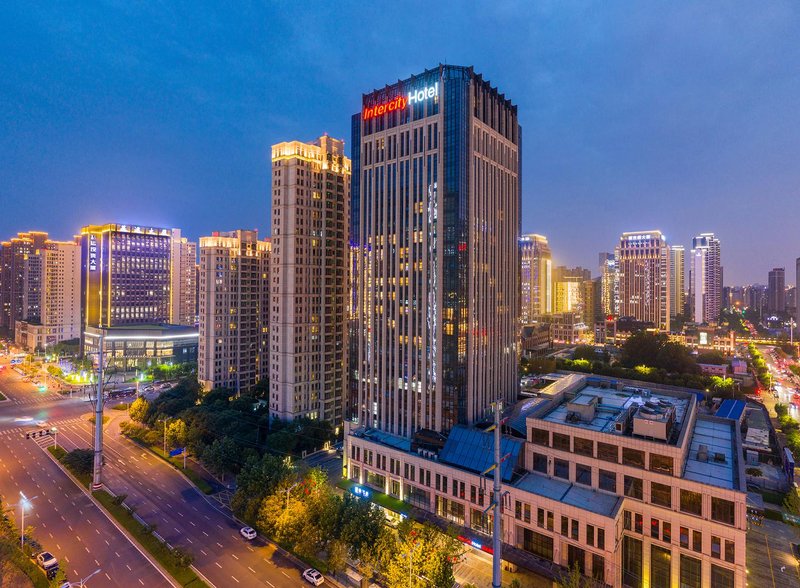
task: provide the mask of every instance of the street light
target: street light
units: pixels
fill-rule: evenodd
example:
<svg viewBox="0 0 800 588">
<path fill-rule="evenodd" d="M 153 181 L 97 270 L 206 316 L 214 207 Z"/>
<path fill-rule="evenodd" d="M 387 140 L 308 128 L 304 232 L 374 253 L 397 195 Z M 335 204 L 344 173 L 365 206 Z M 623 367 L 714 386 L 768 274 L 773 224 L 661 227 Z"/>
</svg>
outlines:
<svg viewBox="0 0 800 588">
<path fill-rule="evenodd" d="M 159 421 L 163 421 L 164 423 L 164 429 L 163 450 L 164 456 L 166 459 L 167 455 L 167 439 L 166 435 L 167 427 L 167 422 L 172 418 L 170 417 L 164 417 L 163 419 L 159 419 Z"/>
<path fill-rule="evenodd" d="M 102 569 L 97 569 L 88 576 L 82 579 L 78 582 L 70 582 L 65 585 L 71 588 L 84 588 L 85 584 L 90 578 L 99 573 Z"/>
<path fill-rule="evenodd" d="M 55 426 L 51 428 L 51 432 L 53 433 L 54 437 L 55 444 L 55 448 L 58 449 L 57 436 L 58 430 Z"/>
<path fill-rule="evenodd" d="M 25 508 L 31 505 L 31 502 L 39 496 L 35 496 L 30 499 L 26 497 L 22 491 L 20 491 L 21 500 L 20 500 L 19 504 L 21 512 L 21 523 L 20 527 L 21 541 L 21 549 L 24 549 L 24 531 L 25 527 L 24 523 L 25 515 Z"/>
</svg>

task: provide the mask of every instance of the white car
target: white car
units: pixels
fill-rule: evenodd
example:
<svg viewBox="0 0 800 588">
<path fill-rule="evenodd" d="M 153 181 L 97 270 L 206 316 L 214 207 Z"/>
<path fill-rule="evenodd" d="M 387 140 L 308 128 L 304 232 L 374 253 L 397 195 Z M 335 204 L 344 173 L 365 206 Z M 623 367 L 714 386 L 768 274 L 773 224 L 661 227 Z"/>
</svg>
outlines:
<svg viewBox="0 0 800 588">
<path fill-rule="evenodd" d="M 37 563 L 42 569 L 47 570 L 58 567 L 58 560 L 50 553 L 45 551 L 38 554 L 36 558 Z"/>
<path fill-rule="evenodd" d="M 324 583 L 324 577 L 320 572 L 313 568 L 309 568 L 304 571 L 302 575 L 303 578 L 310 583 L 315 586 L 319 586 Z"/>
<path fill-rule="evenodd" d="M 245 527 L 240 530 L 241 536 L 248 540 L 254 540 L 257 535 L 256 531 L 250 527 Z"/>
</svg>

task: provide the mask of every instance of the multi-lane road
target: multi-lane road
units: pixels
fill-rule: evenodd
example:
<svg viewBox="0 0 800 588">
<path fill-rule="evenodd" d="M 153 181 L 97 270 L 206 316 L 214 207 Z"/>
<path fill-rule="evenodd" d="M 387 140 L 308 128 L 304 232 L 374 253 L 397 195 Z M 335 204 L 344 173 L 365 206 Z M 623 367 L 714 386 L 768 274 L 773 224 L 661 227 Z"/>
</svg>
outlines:
<svg viewBox="0 0 800 588">
<path fill-rule="evenodd" d="M 34 526 L 43 546 L 67 563 L 73 581 L 101 567 L 102 586 L 167 586 L 171 584 L 104 515 L 46 454 L 45 446 L 53 442 L 48 438 L 25 439 L 25 431 L 36 429 L 35 421 L 45 421 L 48 427 L 58 427 L 58 444 L 68 449 L 91 447 L 93 425 L 87 419 L 91 412 L 89 404 L 78 398 L 71 400 L 52 393 L 42 393 L 7 367 L 0 372 L 0 390 L 10 399 L 0 403 L 0 493 L 6 504 L 15 503 L 20 491 L 29 496 L 38 496 L 25 520 Z M 260 539 L 248 543 L 239 536 L 239 525 L 216 501 L 203 495 L 172 467 L 119 434 L 119 423 L 125 414 L 109 409 L 106 414 L 111 418 L 104 431 L 105 454 L 104 483 L 114 494 L 127 494 L 126 502 L 170 544 L 190 551 L 195 557 L 194 566 L 216 587 L 243 586 L 296 587 L 306 586 L 301 577 L 301 569 L 271 544 Z"/>
</svg>

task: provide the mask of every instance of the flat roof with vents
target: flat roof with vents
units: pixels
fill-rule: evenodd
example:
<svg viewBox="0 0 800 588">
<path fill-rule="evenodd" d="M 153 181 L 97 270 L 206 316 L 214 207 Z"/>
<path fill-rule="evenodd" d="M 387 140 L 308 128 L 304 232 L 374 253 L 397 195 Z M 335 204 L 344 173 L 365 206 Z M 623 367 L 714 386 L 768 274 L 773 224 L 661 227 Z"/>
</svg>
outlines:
<svg viewBox="0 0 800 588">
<path fill-rule="evenodd" d="M 693 428 L 689 452 L 684 472 L 684 478 L 698 482 L 728 489 L 738 489 L 734 446 L 735 440 L 734 426 L 736 421 L 728 420 L 720 420 L 698 417 Z"/>
</svg>

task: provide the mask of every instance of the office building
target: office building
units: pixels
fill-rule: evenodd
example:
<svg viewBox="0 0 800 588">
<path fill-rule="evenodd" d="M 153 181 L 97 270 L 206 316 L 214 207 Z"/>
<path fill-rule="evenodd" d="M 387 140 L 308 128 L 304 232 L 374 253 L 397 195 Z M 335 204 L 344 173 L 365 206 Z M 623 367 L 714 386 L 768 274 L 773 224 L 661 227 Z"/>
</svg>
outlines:
<svg viewBox="0 0 800 588">
<path fill-rule="evenodd" d="M 23 320 L 30 314 L 37 315 L 39 310 L 34 308 L 32 314 L 27 307 L 25 298 L 28 288 L 40 288 L 40 284 L 30 280 L 34 277 L 30 274 L 26 285 L 26 264 L 28 257 L 45 247 L 48 237 L 47 232 L 32 231 L 20 233 L 7 241 L 0 243 L 0 330 L 13 340 L 16 322 Z"/>
<path fill-rule="evenodd" d="M 520 274 L 521 296 L 520 306 L 521 310 L 520 319 L 522 324 L 532 323 L 539 316 L 553 312 L 552 275 L 552 266 L 551 251 L 546 237 L 538 234 L 525 234 L 520 239 Z"/>
<path fill-rule="evenodd" d="M 563 266 L 558 266 L 552 271 L 553 313 L 574 312 L 583 313 L 584 307 L 584 282 L 591 280 L 591 271 L 582 267 L 570 268 Z"/>
<path fill-rule="evenodd" d="M 614 253 L 603 252 L 599 254 L 600 280 L 600 305 L 601 313 L 607 317 L 619 316 L 619 277 L 617 269 L 616 257 Z"/>
<path fill-rule="evenodd" d="M 270 241 L 259 239 L 256 230 L 237 230 L 229 232 L 215 232 L 209 237 L 200 237 L 198 379 L 206 390 L 224 388 L 245 392 L 269 376 L 269 285 Z"/>
<path fill-rule="evenodd" d="M 502 559 L 554 579 L 565 569 L 576 568 L 602 586 L 746 588 L 747 488 L 740 427 L 744 403 L 727 400 L 714 417 L 701 410 L 695 393 L 651 386 L 646 389 L 606 377 L 564 374 L 545 377 L 539 385 L 540 398 L 523 400 L 502 416 L 506 417 L 501 447 L 505 458 L 499 469 L 503 482 Z M 444 439 L 413 445 L 405 439 L 356 423 L 346 422 L 347 451 L 344 456 L 346 484 L 350 492 L 383 506 L 391 517 L 415 516 L 416 508 L 456 528 L 456 534 L 471 550 L 484 551 L 492 539 L 491 488 L 482 472 L 493 463 L 493 439 L 485 430 L 456 425 Z"/>
<path fill-rule="evenodd" d="M 82 254 L 82 322 L 84 327 L 89 326 L 107 328 L 126 325 L 159 324 L 169 323 L 171 312 L 171 233 L 170 229 L 116 224 L 83 226 L 80 237 Z"/>
<path fill-rule="evenodd" d="M 686 302 L 685 283 L 685 251 L 683 245 L 674 245 L 669 247 L 670 261 L 670 316 L 671 320 L 683 315 L 685 311 Z"/>
<path fill-rule="evenodd" d="M 689 284 L 689 302 L 691 321 L 700 324 L 717 324 L 722 308 L 722 274 L 720 241 L 711 233 L 705 233 L 693 238 L 690 256 L 691 262 L 689 270 L 690 277 Z"/>
<path fill-rule="evenodd" d="M 177 325 L 197 326 L 197 285 L 196 281 L 197 255 L 197 244 L 181 236 L 181 229 L 172 229 L 171 260 L 171 306 L 170 323 Z"/>
<path fill-rule="evenodd" d="M 459 424 L 471 424 L 485 418 L 493 400 L 514 398 L 518 387 L 519 269 L 521 139 L 516 107 L 470 67 L 443 65 L 363 95 L 362 111 L 352 117 L 353 178 L 351 239 L 358 248 L 356 265 L 358 304 L 355 369 L 358 386 L 351 415 L 363 425 L 411 439 L 419 430 L 448 431 Z"/>
<path fill-rule="evenodd" d="M 16 343 L 29 351 L 44 350 L 59 342 L 81 338 L 81 257 L 80 246 L 75 242 L 60 242 L 47 240 L 43 246 L 30 252 L 25 260 L 23 272 L 23 307 L 26 312 L 25 319 L 16 321 L 15 334 Z"/>
<path fill-rule="evenodd" d="M 285 420 L 303 417 L 324 420 L 339 425 L 343 421 L 347 387 L 347 370 L 350 293 L 349 272 L 351 257 L 349 234 L 351 162 L 344 154 L 344 142 L 327 136 L 308 143 L 296 141 L 277 144 L 272 147 L 272 213 L 270 283 L 271 308 L 270 325 L 270 412 L 273 417 Z"/>
<path fill-rule="evenodd" d="M 773 268 L 768 275 L 767 298 L 767 310 L 772 313 L 781 312 L 785 312 L 786 308 L 785 295 L 785 268 Z"/>
<path fill-rule="evenodd" d="M 669 254 L 666 237 L 658 230 L 623 233 L 615 254 L 618 266 L 619 278 L 619 316 L 630 317 L 638 321 L 651 322 L 660 330 L 670 331 L 670 299 L 669 295 L 670 287 Z"/>
<path fill-rule="evenodd" d="M 163 324 L 130 324 L 107 328 L 86 327 L 83 334 L 84 346 L 84 355 L 95 359 L 98 353 L 101 333 L 103 337 L 103 347 L 105 351 L 105 365 L 123 371 L 142 370 L 154 365 L 163 364 L 171 365 L 198 362 L 198 331 L 194 326 Z"/>
</svg>

